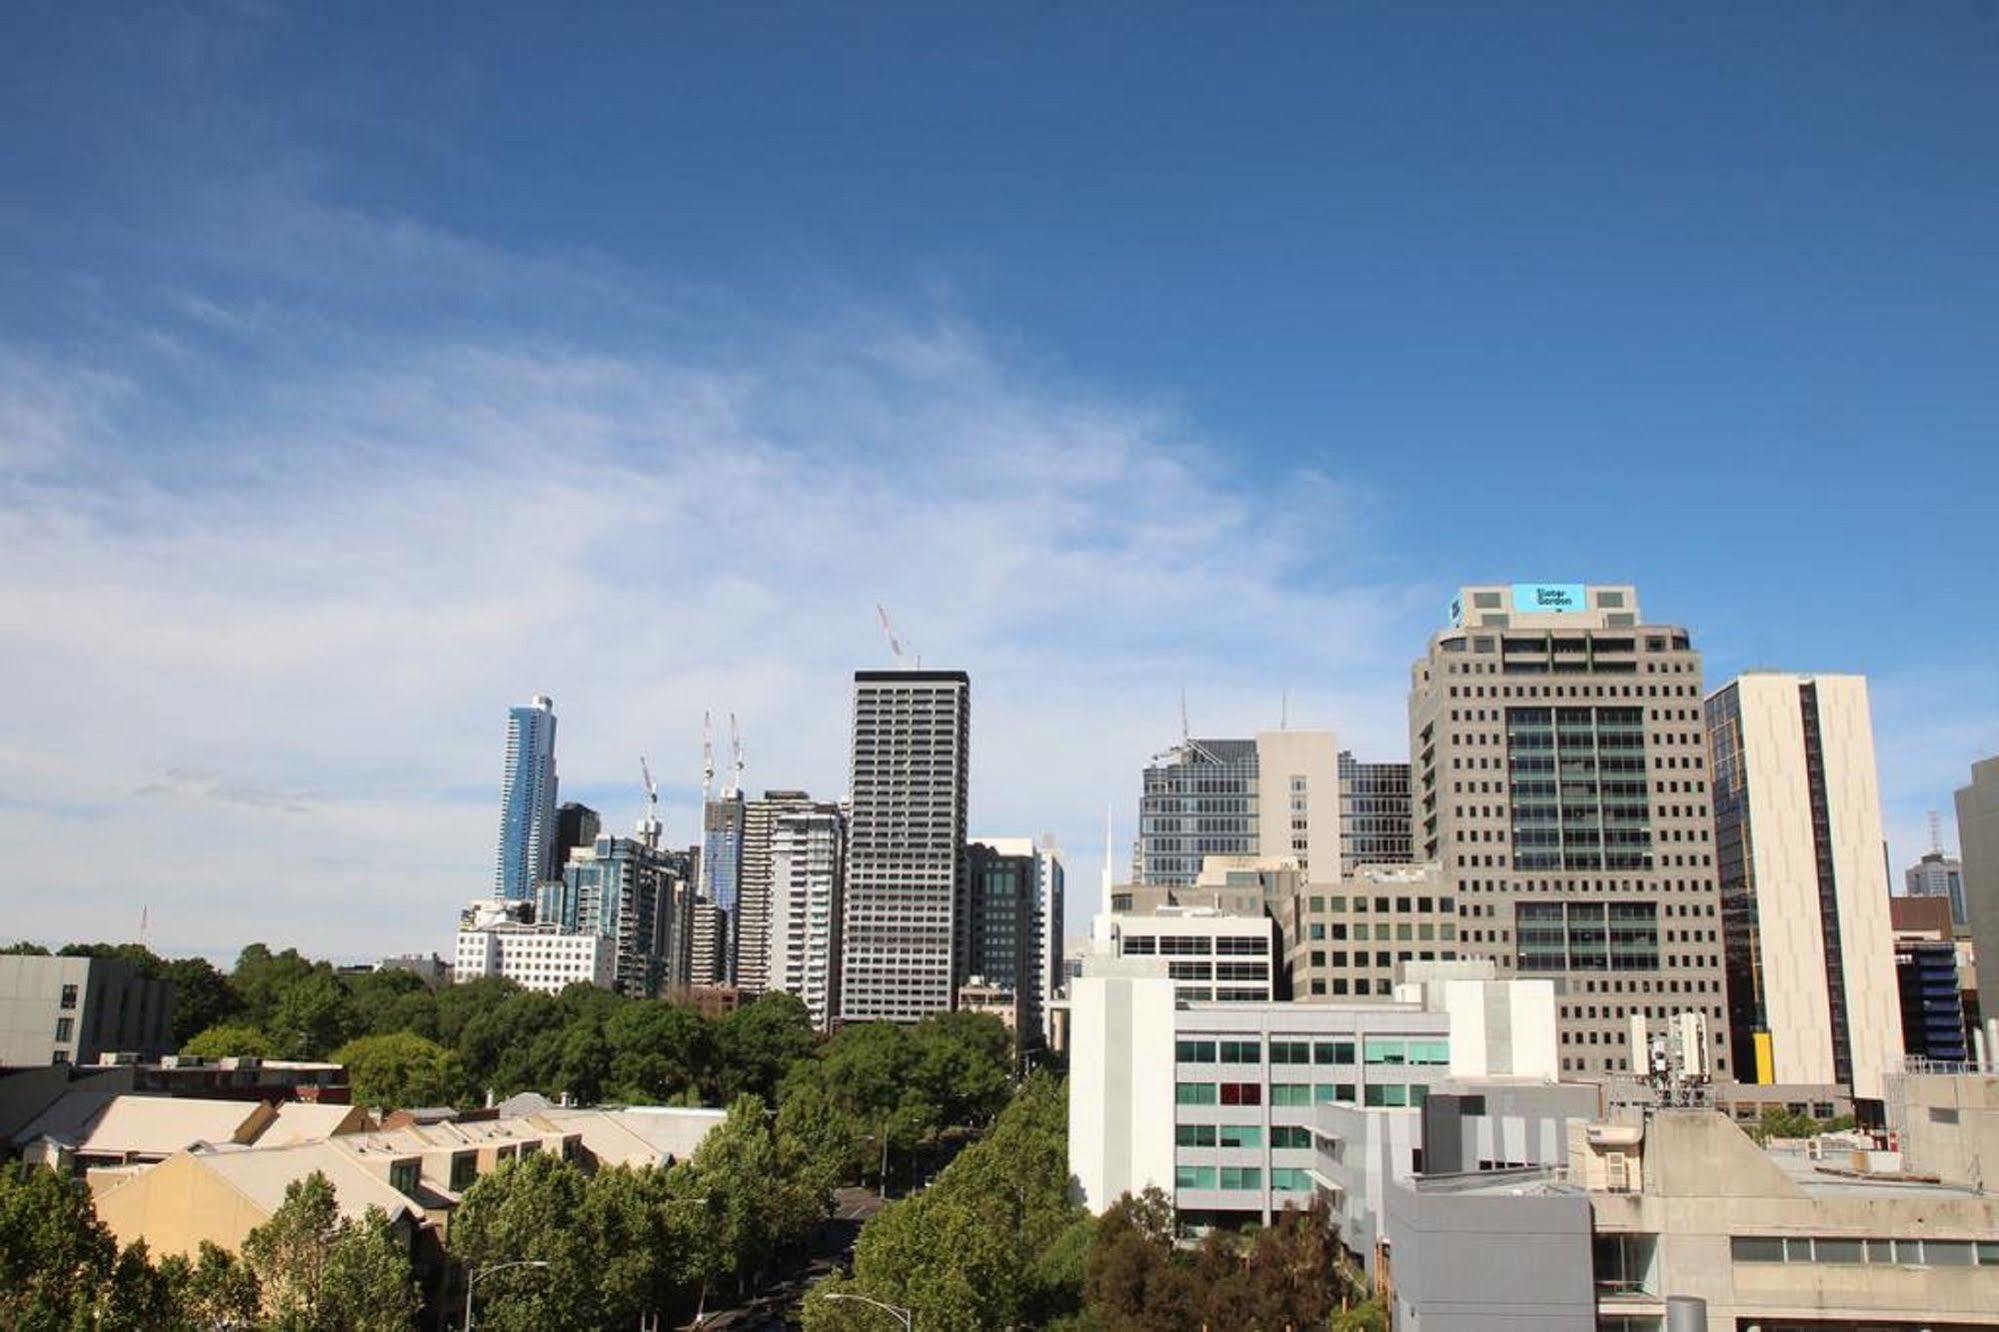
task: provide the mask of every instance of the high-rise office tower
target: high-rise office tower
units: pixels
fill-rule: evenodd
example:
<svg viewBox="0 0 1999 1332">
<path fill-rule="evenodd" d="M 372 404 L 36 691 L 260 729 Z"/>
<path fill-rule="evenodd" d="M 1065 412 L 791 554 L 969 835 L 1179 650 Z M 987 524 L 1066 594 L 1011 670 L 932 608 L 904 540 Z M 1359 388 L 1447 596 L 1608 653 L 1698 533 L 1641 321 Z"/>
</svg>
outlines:
<svg viewBox="0 0 1999 1332">
<path fill-rule="evenodd" d="M 744 829 L 745 802 L 741 792 L 732 786 L 719 797 L 704 801 L 701 864 L 701 897 L 720 913 L 724 941 L 715 960 L 721 973 L 716 983 L 735 984 L 739 969 L 738 942 L 738 908 Z"/>
<path fill-rule="evenodd" d="M 1198 880 L 1205 856 L 1252 856 L 1293 859 L 1307 873 L 1333 874 L 1342 862 L 1338 752 L 1332 732 L 1283 730 L 1259 733 L 1255 740 L 1187 739 L 1156 757 L 1143 771 L 1138 856 L 1141 883 L 1169 887 L 1190 886 Z"/>
<path fill-rule="evenodd" d="M 1050 836 L 1038 839 L 1019 837 L 977 837 L 969 848 L 966 956 L 961 968 L 960 984 L 975 977 L 1017 993 L 1018 1039 L 1024 1049 L 1048 1040 L 1051 1007 L 1065 985 L 1062 962 L 1066 877 L 1062 856 Z M 1013 957 L 1011 946 L 999 940 L 1017 929 L 1021 935 L 1018 961 L 1000 964 Z M 1022 890 L 1018 902 L 1012 898 L 1016 877 Z"/>
<path fill-rule="evenodd" d="M 1946 855 L 1939 846 L 1922 855 L 1918 862 L 1905 870 L 1905 886 L 1907 895 L 1914 897 L 1932 896 L 1945 898 L 1949 901 L 1953 923 L 1959 926 L 1967 925 L 1969 919 L 1964 887 L 1962 862 L 1957 858 Z"/>
<path fill-rule="evenodd" d="M 961 955 L 969 758 L 969 677 L 964 671 L 896 670 L 855 673 L 848 856 L 843 925 L 840 1017 L 844 1021 L 912 1021 L 954 1007 L 956 960 Z"/>
<path fill-rule="evenodd" d="M 838 997 L 841 962 L 840 926 L 844 883 L 844 820 L 838 805 L 821 804 L 781 812 L 772 820 L 769 845 L 771 886 L 766 978 L 767 988 L 796 995 L 806 1006 L 816 1027 L 829 1026 Z"/>
<path fill-rule="evenodd" d="M 695 898 L 689 853 L 650 846 L 644 840 L 600 834 L 592 846 L 573 852 L 561 878 L 543 882 L 538 893 L 536 922 L 562 930 L 600 935 L 615 940 L 616 962 L 614 989 L 630 998 L 655 998 L 683 989 L 692 982 Z"/>
<path fill-rule="evenodd" d="M 1340 821 L 1340 858 L 1342 875 L 1349 874 L 1359 865 L 1407 864 L 1413 855 L 1410 810 L 1410 766 L 1407 762 L 1361 763 L 1348 751 L 1340 751 L 1338 758 Z"/>
<path fill-rule="evenodd" d="M 736 986 L 749 993 L 758 993 L 768 987 L 772 890 L 772 838 L 776 820 L 788 812 L 813 809 L 817 804 L 805 790 L 765 790 L 761 799 L 745 801 L 739 850 L 736 889 L 736 918 L 731 924 Z"/>
<path fill-rule="evenodd" d="M 1999 755 L 1973 763 L 1970 784 L 1955 791 L 1955 804 L 1965 899 L 1977 970 L 1982 977 L 1999 977 Z M 1999 995 L 1999 980 L 1980 980 L 1980 991 Z M 1980 1006 L 1987 1016 L 1999 1011 L 1999 1000 L 1983 999 Z M 1999 1051 L 1986 1050 L 1986 1059 L 1999 1061 Z"/>
<path fill-rule="evenodd" d="M 601 830 L 601 819 L 597 811 L 581 803 L 567 802 L 557 808 L 555 843 L 548 872 L 550 878 L 559 877 L 571 854 L 576 848 L 592 846 Z"/>
<path fill-rule="evenodd" d="M 537 883 L 560 869 L 552 860 L 557 833 L 556 808 L 557 779 L 554 748 L 556 724 L 552 699 L 537 694 L 528 706 L 509 709 L 500 830 L 494 882 L 494 896 L 512 901 L 533 898 Z"/>
<path fill-rule="evenodd" d="M 1699 656 L 1684 629 L 1643 623 L 1632 587 L 1517 584 L 1464 588 L 1411 674 L 1410 717 L 1414 859 L 1438 862 L 1455 883 L 1459 957 L 1493 959 L 1502 974 L 1554 978 L 1562 1070 L 1600 1075 L 1633 1069 L 1627 1018 L 1699 1011 L 1707 1017 L 1718 1076 L 1729 1077 L 1726 1001 Z"/>
<path fill-rule="evenodd" d="M 1717 689 L 1704 706 L 1712 756 L 1717 866 L 1724 910 L 1724 939 L 1736 1074 L 1743 1081 L 1848 1085 L 1857 1096 L 1879 1097 L 1884 1074 L 1899 1069 L 1903 1046 L 1876 768 L 1866 681 L 1860 676 L 1754 672 Z"/>
</svg>

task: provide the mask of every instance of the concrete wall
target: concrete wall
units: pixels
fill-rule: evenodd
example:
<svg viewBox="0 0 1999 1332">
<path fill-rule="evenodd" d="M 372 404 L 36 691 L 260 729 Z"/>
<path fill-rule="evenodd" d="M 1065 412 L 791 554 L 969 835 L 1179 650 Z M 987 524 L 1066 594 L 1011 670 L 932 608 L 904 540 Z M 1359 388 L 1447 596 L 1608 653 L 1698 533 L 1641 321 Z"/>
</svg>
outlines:
<svg viewBox="0 0 1999 1332">
<path fill-rule="evenodd" d="M 169 1253 L 195 1257 L 203 1241 L 210 1241 L 231 1252 L 238 1252 L 248 1232 L 269 1219 L 267 1213 L 250 1199 L 201 1166 L 191 1155 L 175 1155 L 95 1197 L 96 1214 L 123 1247 L 143 1238 L 155 1260 Z"/>
<path fill-rule="evenodd" d="M 0 955 L 0 1066 L 48 1066 L 58 1055 L 71 1064 L 93 1063 L 101 1052 L 133 1052 L 152 1058 L 172 1051 L 173 985 L 170 981 L 141 979 L 131 963 L 115 959 Z M 60 1002 L 65 985 L 76 986 L 75 1002 L 65 1009 Z M 58 1038 L 59 1024 L 68 1020 L 68 1037 Z"/>
<path fill-rule="evenodd" d="M 1258 765 L 1258 845 L 1261 858 L 1293 858 L 1290 777 L 1306 777 L 1306 861 L 1309 873 L 1321 881 L 1335 880 L 1341 870 L 1337 740 L 1331 731 L 1279 731 L 1259 733 L 1256 738 Z"/>
<path fill-rule="evenodd" d="M 1973 764 L 1971 784 L 1956 790 L 1955 803 L 1968 917 L 1980 972 L 1999 977 L 1999 755 Z M 1999 980 L 1980 987 L 1999 998 Z M 1999 1002 L 1985 1000 L 1986 1012 L 1999 1011 Z M 1999 1051 L 1986 1051 L 1987 1060 L 1999 1060 Z"/>
<path fill-rule="evenodd" d="M 1083 1204 L 1099 1214 L 1125 1193 L 1157 1186 L 1171 1198 L 1174 1188 L 1174 986 L 1158 964 L 1092 959 L 1093 967 L 1122 970 L 1127 974 L 1087 975 L 1071 982 L 1068 1165 Z"/>
<path fill-rule="evenodd" d="M 1588 1199 L 1580 1195 L 1552 1196 L 1469 1194 L 1401 1184 L 1390 1184 L 1385 1197 L 1385 1232 L 1390 1245 L 1396 1325 L 1399 1332 L 1592 1332 L 1596 1325 Z"/>
</svg>

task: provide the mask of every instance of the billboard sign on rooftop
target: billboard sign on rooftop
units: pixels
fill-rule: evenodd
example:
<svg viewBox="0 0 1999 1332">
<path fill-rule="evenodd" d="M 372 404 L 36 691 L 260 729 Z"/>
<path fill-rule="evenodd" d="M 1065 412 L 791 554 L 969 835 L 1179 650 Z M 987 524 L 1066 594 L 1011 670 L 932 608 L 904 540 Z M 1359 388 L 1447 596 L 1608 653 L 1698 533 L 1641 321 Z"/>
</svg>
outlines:
<svg viewBox="0 0 1999 1332">
<path fill-rule="evenodd" d="M 1552 584 L 1514 583 L 1512 587 L 1513 613 L 1518 614 L 1580 613 L 1587 609 L 1587 592 L 1585 584 Z"/>
</svg>

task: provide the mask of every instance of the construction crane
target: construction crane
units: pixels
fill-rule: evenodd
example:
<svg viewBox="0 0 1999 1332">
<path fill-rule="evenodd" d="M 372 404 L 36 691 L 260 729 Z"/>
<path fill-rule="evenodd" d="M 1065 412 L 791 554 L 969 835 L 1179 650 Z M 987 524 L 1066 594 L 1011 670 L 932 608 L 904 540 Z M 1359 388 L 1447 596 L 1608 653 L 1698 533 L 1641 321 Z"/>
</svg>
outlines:
<svg viewBox="0 0 1999 1332">
<path fill-rule="evenodd" d="M 739 795 L 744 764 L 742 743 L 735 713 L 731 712 L 729 718 L 732 761 L 732 769 L 730 779 L 724 791 L 724 799 L 732 799 Z"/>
<path fill-rule="evenodd" d="M 711 796 L 714 776 L 714 766 L 711 717 L 709 712 L 704 710 L 702 726 L 702 790 L 704 809 Z"/>
<path fill-rule="evenodd" d="M 646 812 L 639 824 L 638 830 L 643 844 L 656 849 L 660 842 L 663 826 L 658 816 L 658 797 L 656 783 L 650 771 L 648 758 L 643 753 L 640 757 L 643 784 L 647 801 Z"/>
<path fill-rule="evenodd" d="M 877 609 L 880 628 L 895 659 L 897 669 L 905 668 L 905 650 L 895 632 L 885 607 L 878 602 Z M 921 654 L 906 654 L 913 659 L 915 669 L 921 669 Z"/>
</svg>

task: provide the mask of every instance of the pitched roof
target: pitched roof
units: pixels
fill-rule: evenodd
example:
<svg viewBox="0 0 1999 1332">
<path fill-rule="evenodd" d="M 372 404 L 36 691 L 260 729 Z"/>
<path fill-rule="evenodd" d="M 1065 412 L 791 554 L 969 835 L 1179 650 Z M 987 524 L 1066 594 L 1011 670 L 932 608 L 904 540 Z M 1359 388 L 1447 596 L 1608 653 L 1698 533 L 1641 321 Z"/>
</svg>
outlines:
<svg viewBox="0 0 1999 1332">
<path fill-rule="evenodd" d="M 271 1116 L 269 1107 L 260 1102 L 130 1095 L 119 1095 L 108 1102 L 76 1144 L 79 1153 L 90 1155 L 139 1155 L 166 1156 L 197 1143 L 248 1142 Z"/>
<path fill-rule="evenodd" d="M 690 1158 L 708 1133 L 726 1119 L 726 1109 L 650 1106 L 615 1109 L 551 1109 L 530 1118 L 549 1123 L 560 1131 L 581 1131 L 585 1147 L 598 1159 L 609 1164 L 653 1165 Z"/>
<path fill-rule="evenodd" d="M 288 1185 L 318 1171 L 333 1185 L 340 1215 L 359 1220 L 370 1206 L 380 1207 L 392 1220 L 407 1214 L 422 1219 L 413 1201 L 325 1141 L 279 1147 L 192 1153 L 195 1163 L 227 1182 L 267 1214 L 281 1207 Z"/>
<path fill-rule="evenodd" d="M 340 1134 L 362 1131 L 368 1124 L 366 1110 L 350 1105 L 285 1102 L 276 1106 L 276 1118 L 256 1139 L 259 1146 L 282 1146 L 321 1140 Z"/>
</svg>

